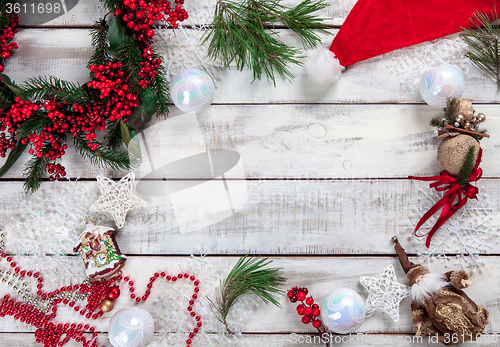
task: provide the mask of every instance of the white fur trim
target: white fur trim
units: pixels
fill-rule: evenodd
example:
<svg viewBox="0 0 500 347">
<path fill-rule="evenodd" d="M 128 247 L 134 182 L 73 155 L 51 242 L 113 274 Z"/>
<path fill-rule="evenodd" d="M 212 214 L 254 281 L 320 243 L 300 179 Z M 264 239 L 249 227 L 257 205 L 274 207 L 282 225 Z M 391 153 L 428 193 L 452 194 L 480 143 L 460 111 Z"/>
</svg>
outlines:
<svg viewBox="0 0 500 347">
<path fill-rule="evenodd" d="M 323 46 L 317 46 L 316 48 L 307 50 L 306 52 L 307 56 L 304 63 L 304 66 L 307 72 L 309 78 L 317 83 L 325 85 L 333 84 L 340 76 L 344 68 L 339 62 L 339 61 L 332 52 Z"/>
<path fill-rule="evenodd" d="M 411 290 L 411 296 L 413 301 L 416 301 L 421 304 L 423 303 L 424 299 L 428 299 L 430 295 L 448 285 L 448 283 L 445 279 L 444 275 L 433 273 L 424 274 L 420 283 L 416 283 L 412 285 Z"/>
</svg>

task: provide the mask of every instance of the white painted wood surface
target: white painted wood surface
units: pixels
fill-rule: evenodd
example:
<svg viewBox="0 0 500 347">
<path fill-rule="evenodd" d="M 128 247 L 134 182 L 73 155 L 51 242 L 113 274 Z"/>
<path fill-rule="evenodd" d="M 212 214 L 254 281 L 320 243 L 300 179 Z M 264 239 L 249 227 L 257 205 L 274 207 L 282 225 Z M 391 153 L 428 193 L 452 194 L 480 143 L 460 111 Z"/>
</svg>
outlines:
<svg viewBox="0 0 500 347">
<path fill-rule="evenodd" d="M 289 279 L 287 285 L 307 286 L 318 301 L 334 288 L 345 287 L 353 288 L 366 298 L 367 294 L 359 284 L 359 276 L 379 276 L 387 265 L 394 264 L 399 281 L 407 283 L 395 257 L 390 237 L 397 234 L 410 254 L 418 253 L 419 243 L 409 237 L 417 218 L 416 212 L 429 191 L 427 183 L 407 181 L 407 175 L 433 175 L 438 173 L 436 154 L 438 144 L 428 123 L 430 118 L 442 114 L 423 103 L 418 94 L 403 91 L 398 74 L 391 74 L 387 66 L 393 58 L 385 56 L 359 63 L 347 69 L 338 83 L 327 89 L 310 83 L 301 67 L 290 68 L 296 77 L 293 83 L 278 80 L 276 88 L 266 81 L 252 83 L 252 74 L 247 71 L 222 70 L 217 74 L 218 88 L 214 104 L 197 115 L 201 133 L 209 150 L 230 149 L 239 152 L 244 170 L 229 178 L 248 188 L 248 202 L 244 208 L 223 221 L 186 234 L 180 234 L 173 207 L 166 205 L 150 210 L 131 213 L 129 221 L 117 237 L 121 250 L 130 256 L 126 269 L 137 283 L 144 283 L 150 274 L 143 269 L 163 268 L 175 273 L 191 254 L 208 254 L 212 262 L 222 261 L 217 255 L 228 255 L 231 263 L 245 253 L 274 255 L 275 262 Z M 72 11 L 39 28 L 32 28 L 21 19 L 22 28 L 15 38 L 20 47 L 6 65 L 6 74 L 18 82 L 35 75 L 51 75 L 81 83 L 89 80 L 85 66 L 91 53 L 89 30 L 92 23 L 107 12 L 98 0 L 82 0 Z M 477 111 L 486 113 L 491 138 L 483 141 L 485 178 L 477 185 L 487 193 L 492 226 L 498 225 L 500 217 L 500 162 L 498 158 L 500 118 L 498 104 L 500 100 L 497 85 L 472 66 L 467 75 L 465 97 L 474 99 Z M 245 328 L 241 342 L 251 346 L 322 346 L 317 343 L 295 342 L 310 337 L 311 327 L 303 325 L 292 304 L 283 300 L 283 310 L 260 305 Z M 359 330 L 365 340 L 347 341 L 342 346 L 413 346 L 417 344 L 403 340 L 413 337 L 409 311 L 409 298 L 401 304 L 401 320 L 396 323 L 380 312 L 366 320 Z M 500 244 L 493 241 L 485 269 L 470 275 L 475 285 L 466 291 L 474 300 L 490 309 L 491 322 L 486 331 L 494 337 L 481 342 L 481 346 L 497 346 L 496 334 L 500 333 L 498 269 Z M 77 184 L 97 195 L 96 175 L 101 174 L 118 178 L 125 174 L 93 168 L 69 150 L 63 162 L 70 177 L 87 179 Z M 22 164 L 28 157 L 24 156 L 0 181 L 1 223 L 14 215 L 9 205 L 22 191 Z M 34 345 L 34 331 L 8 317 L 0 319 L 0 347 Z M 331 0 L 332 6 L 322 12 L 332 26 L 331 33 L 335 34 L 356 0 Z M 184 134 L 183 151 L 195 150 L 193 134 Z M 287 30 L 280 30 L 280 38 L 297 46 L 298 39 Z M 203 0 L 186 1 L 187 8 L 210 8 L 210 4 Z M 174 181 L 185 178 L 158 171 L 149 178 L 166 178 Z M 99 329 L 105 332 L 110 313 L 96 323 Z M 213 176 L 207 171 L 189 179 L 202 180 Z M 166 147 L 164 161 L 175 154 L 175 148 Z M 182 116 L 174 107 L 167 122 Z M 131 304 L 121 296 L 116 308 Z M 431 270 L 446 271 L 442 265 L 432 263 Z M 164 346 L 157 335 L 151 346 Z M 61 309 L 61 317 L 69 319 L 73 315 Z M 329 45 L 334 36 L 324 36 L 324 44 Z M 5 284 L 0 283 L 1 295 L 9 290 Z M 168 136 L 180 135 L 175 127 Z M 29 265 L 29 256 L 21 259 Z M 152 309 L 150 301 L 143 306 Z"/>
</svg>

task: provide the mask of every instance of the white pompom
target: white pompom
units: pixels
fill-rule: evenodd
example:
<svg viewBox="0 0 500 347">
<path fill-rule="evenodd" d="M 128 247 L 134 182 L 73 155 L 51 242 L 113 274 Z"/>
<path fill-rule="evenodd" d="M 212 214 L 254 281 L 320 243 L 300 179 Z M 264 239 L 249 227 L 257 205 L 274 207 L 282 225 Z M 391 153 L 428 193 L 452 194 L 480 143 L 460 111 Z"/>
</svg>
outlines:
<svg viewBox="0 0 500 347">
<path fill-rule="evenodd" d="M 317 83 L 325 85 L 332 84 L 339 78 L 345 66 L 340 65 L 339 61 L 332 52 L 322 45 L 306 51 L 307 56 L 304 63 L 307 74 L 309 78 Z"/>
</svg>

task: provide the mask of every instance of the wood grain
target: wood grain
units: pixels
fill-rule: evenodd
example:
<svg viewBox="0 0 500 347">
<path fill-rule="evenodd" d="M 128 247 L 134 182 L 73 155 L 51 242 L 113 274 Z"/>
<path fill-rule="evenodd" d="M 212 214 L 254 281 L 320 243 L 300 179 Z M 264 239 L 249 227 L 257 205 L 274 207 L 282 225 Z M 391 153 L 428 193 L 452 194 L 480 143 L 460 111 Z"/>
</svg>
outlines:
<svg viewBox="0 0 500 347">
<path fill-rule="evenodd" d="M 392 236 L 397 235 L 409 253 L 415 254 L 424 250 L 424 239 L 411 238 L 414 226 L 425 210 L 418 208 L 422 205 L 431 208 L 431 201 L 437 202 L 439 195 L 429 197 L 427 183 L 404 180 L 359 180 L 337 181 L 296 180 L 277 181 L 248 181 L 248 202 L 245 207 L 226 220 L 180 235 L 175 212 L 179 207 L 166 200 L 163 206 L 130 212 L 125 226 L 116 236 L 121 249 L 126 254 L 144 255 L 195 254 L 237 254 L 316 255 L 394 255 L 394 249 L 390 240 Z M 492 254 L 500 254 L 500 246 L 497 242 L 500 213 L 495 207 L 500 203 L 500 181 L 484 179 L 477 184 L 488 196 L 480 195 L 486 209 L 470 213 L 482 219 L 483 213 L 489 215 L 485 228 L 493 233 L 488 252 Z M 4 211 L 0 221 L 6 226 L 17 211 L 8 211 L 8 206 L 16 206 L 15 202 L 22 190 L 21 183 L 1 182 L 0 187 L 0 197 Z M 82 182 L 73 188 L 76 194 L 91 194 L 96 197 L 100 195 L 96 183 Z M 448 223 L 433 237 L 439 241 L 445 233 L 445 228 L 452 226 Z M 40 191 L 33 196 L 33 202 L 42 197 Z M 105 218 L 105 225 L 114 225 L 113 220 Z M 49 183 L 44 183 L 41 188 L 46 190 Z M 70 248 L 62 253 L 73 253 Z M 103 218 L 103 214 L 90 216 Z M 478 222 L 470 217 L 471 224 Z M 68 235 L 76 240 L 78 235 Z M 430 220 L 435 222 L 437 215 Z"/>
<path fill-rule="evenodd" d="M 388 265 L 393 264 L 399 282 L 408 283 L 396 257 L 304 257 L 284 258 L 278 257 L 273 259 L 272 265 L 283 269 L 284 276 L 288 278 L 285 288 L 296 286 L 305 286 L 318 303 L 321 303 L 326 295 L 334 289 L 341 287 L 350 288 L 356 291 L 366 300 L 368 293 L 359 283 L 359 276 L 379 277 Z M 245 326 L 244 333 L 277 333 L 284 334 L 310 332 L 316 331 L 309 325 L 304 325 L 295 311 L 295 305 L 282 298 L 282 308 L 260 304 Z M 484 333 L 498 333 L 500 329 L 500 319 L 499 302 L 500 288 L 497 284 L 498 279 L 492 275 L 500 264 L 500 257 L 491 257 L 488 268 L 481 273 L 477 272 L 470 277 L 474 284 L 466 290 L 467 294 L 478 303 L 484 305 L 490 312 L 490 322 Z M 163 270 L 170 274 L 192 270 L 188 266 L 189 257 L 177 257 L 169 256 L 152 258 L 130 257 L 123 271 L 136 283 L 135 288 L 140 293 L 144 292 L 149 278 L 155 271 Z M 406 298 L 400 303 L 400 320 L 396 323 L 384 313 L 377 311 L 372 317 L 365 320 L 357 331 L 361 333 L 388 333 L 405 334 L 413 332 L 410 311 L 411 298 Z M 23 332 L 34 331 L 29 327 L 7 316 L 2 321 L 0 330 L 4 332 Z M 58 308 L 58 321 L 81 322 L 80 316 L 75 314 L 73 309 Z M 157 295 L 153 287 L 152 295 L 147 301 L 138 305 L 154 315 Z M 107 325 L 112 312 L 95 321 L 94 326 L 100 331 L 107 331 Z M 115 310 L 131 306 L 131 299 L 123 295 L 116 301 Z M 227 272 L 237 258 L 227 258 L 209 257 L 213 265 L 219 262 L 228 263 Z M 435 272 L 445 272 L 445 267 L 434 263 L 430 269 Z M 178 306 L 174 305 L 172 310 L 185 310 L 184 305 L 181 301 Z M 216 289 L 203 287 L 202 290 L 210 294 Z M 191 286 L 187 285 L 185 289 L 191 291 Z M 122 286 L 122 293 L 126 294 L 126 289 Z M 74 269 L 83 273 L 83 264 L 81 269 Z M 367 266 L 359 266 L 361 261 Z M 24 260 L 17 260 L 21 265 Z M 410 258 L 413 262 L 418 259 Z M 0 287 L 5 288 L 3 282 Z"/>
</svg>

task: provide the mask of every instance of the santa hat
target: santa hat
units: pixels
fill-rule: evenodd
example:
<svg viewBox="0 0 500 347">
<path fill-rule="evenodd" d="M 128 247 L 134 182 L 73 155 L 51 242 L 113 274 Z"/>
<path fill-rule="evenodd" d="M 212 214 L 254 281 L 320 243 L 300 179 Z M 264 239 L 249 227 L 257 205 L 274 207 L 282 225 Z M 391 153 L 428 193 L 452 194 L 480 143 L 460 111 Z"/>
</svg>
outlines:
<svg viewBox="0 0 500 347">
<path fill-rule="evenodd" d="M 339 78 L 341 73 L 346 66 L 398 49 L 438 38 L 458 32 L 461 28 L 474 27 L 473 23 L 468 19 L 477 11 L 490 14 L 497 4 L 500 5 L 500 0 L 428 0 L 424 1 L 408 0 L 358 0 L 335 37 L 329 50 L 322 46 L 307 51 L 307 56 L 304 65 L 310 78 L 319 83 L 326 84 L 332 83 Z"/>
<path fill-rule="evenodd" d="M 391 239 L 395 244 L 395 250 L 398 257 L 399 261 L 411 284 L 415 283 L 415 281 L 419 276 L 431 272 L 427 268 L 421 265 L 414 264 L 414 263 L 408 260 L 408 257 L 404 249 L 399 242 L 397 237 L 395 236 Z"/>
</svg>

